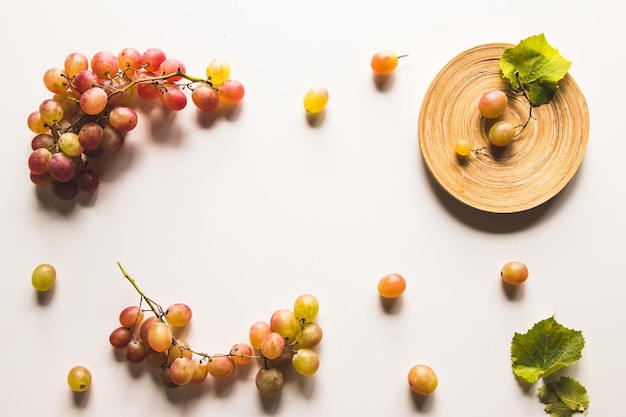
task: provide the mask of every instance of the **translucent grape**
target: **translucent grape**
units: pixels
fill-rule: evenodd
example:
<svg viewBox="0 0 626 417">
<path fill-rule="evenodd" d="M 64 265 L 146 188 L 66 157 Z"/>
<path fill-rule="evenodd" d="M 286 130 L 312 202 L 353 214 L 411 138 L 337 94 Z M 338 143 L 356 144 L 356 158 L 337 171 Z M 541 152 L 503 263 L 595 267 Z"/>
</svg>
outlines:
<svg viewBox="0 0 626 417">
<path fill-rule="evenodd" d="M 71 368 L 68 373 L 67 377 L 67 381 L 69 386 L 73 391 L 78 392 L 82 392 L 86 390 L 91 386 L 92 380 L 92 376 L 90 371 L 86 367 L 78 365 Z"/>
<path fill-rule="evenodd" d="M 57 101 L 53 99 L 46 99 L 40 104 L 39 108 L 40 116 L 48 125 L 52 125 L 62 120 L 64 115 L 64 110 L 62 105 Z"/>
<path fill-rule="evenodd" d="M 52 177 L 56 180 L 60 182 L 67 182 L 74 178 L 76 170 L 75 162 L 68 156 L 63 153 L 55 153 L 51 158 L 49 164 L 49 171 Z"/>
<path fill-rule="evenodd" d="M 175 344 L 173 343 L 170 347 L 167 352 L 167 360 L 171 363 L 177 358 L 181 357 L 185 357 L 191 359 L 193 355 L 192 351 L 190 349 L 190 345 L 184 340 L 177 338 Z"/>
<path fill-rule="evenodd" d="M 313 295 L 309 294 L 302 294 L 295 299 L 294 306 L 294 313 L 296 317 L 300 320 L 307 321 L 311 321 L 315 319 L 318 313 L 319 309 L 319 303 L 317 299 Z"/>
<path fill-rule="evenodd" d="M 49 132 L 49 127 L 46 123 L 41 116 L 40 112 L 38 110 L 30 113 L 27 119 L 27 124 L 30 130 L 34 133 L 39 134 L 43 134 Z"/>
<path fill-rule="evenodd" d="M 328 91 L 324 87 L 318 86 L 312 88 L 308 90 L 304 97 L 303 103 L 304 107 L 307 112 L 315 114 L 321 112 L 326 106 L 328 102 L 329 96 Z"/>
<path fill-rule="evenodd" d="M 190 321 L 192 317 L 192 312 L 191 308 L 187 305 L 182 303 L 176 303 L 168 307 L 165 313 L 165 317 L 167 321 L 171 326 L 176 327 L 183 327 L 187 325 Z"/>
<path fill-rule="evenodd" d="M 66 91 L 69 87 L 69 81 L 67 76 L 62 68 L 50 68 L 44 73 L 43 80 L 44 85 L 50 92 L 55 93 L 61 93 Z"/>
<path fill-rule="evenodd" d="M 157 72 L 162 62 L 166 59 L 166 55 L 161 49 L 157 48 L 150 48 L 141 54 L 141 59 L 143 68 L 147 71 L 152 72 Z"/>
<path fill-rule="evenodd" d="M 29 176 L 31 181 L 31 182 L 37 186 L 45 186 L 50 184 L 51 180 L 51 176 L 48 174 L 34 174 L 31 172 Z"/>
<path fill-rule="evenodd" d="M 492 119 L 497 118 L 503 115 L 508 106 L 508 97 L 502 90 L 494 89 L 483 94 L 480 99 L 478 105 L 479 112 L 486 118 Z"/>
<path fill-rule="evenodd" d="M 138 49 L 128 47 L 121 50 L 118 54 L 118 65 L 120 69 L 125 70 L 129 69 L 134 70 L 140 69 L 142 65 L 142 58 L 141 54 Z"/>
<path fill-rule="evenodd" d="M 79 52 L 71 52 L 66 58 L 64 62 L 64 71 L 67 76 L 73 77 L 83 70 L 87 70 L 89 67 L 89 61 L 87 57 L 83 54 Z"/>
<path fill-rule="evenodd" d="M 161 85 L 157 82 L 151 82 L 142 82 L 137 85 L 137 93 L 142 99 L 147 100 L 153 100 L 161 96 L 161 90 L 156 86 Z M 145 77 L 152 77 L 155 75 L 152 73 L 144 73 Z"/>
<path fill-rule="evenodd" d="M 271 331 L 279 334 L 285 339 L 294 339 L 300 328 L 300 324 L 294 313 L 290 310 L 286 309 L 279 309 L 272 314 L 270 321 L 270 325 Z"/>
<path fill-rule="evenodd" d="M 108 103 L 108 97 L 106 92 L 102 88 L 98 87 L 92 87 L 87 90 L 81 95 L 80 100 L 80 106 L 82 111 L 89 115 L 96 115 L 102 112 L 105 108 Z"/>
<path fill-rule="evenodd" d="M 175 111 L 179 111 L 186 107 L 187 101 L 187 97 L 183 91 L 177 86 L 169 85 L 171 86 L 166 86 L 166 91 L 164 91 L 161 97 L 165 105 L 171 109 Z"/>
<path fill-rule="evenodd" d="M 178 72 L 184 73 L 186 72 L 186 68 L 183 62 L 178 59 L 174 58 L 166 58 L 160 65 L 157 73 L 162 76 Z M 175 82 L 181 80 L 182 76 L 177 75 L 167 79 L 170 82 Z"/>
<path fill-rule="evenodd" d="M 197 359 L 192 360 L 193 371 L 193 375 L 190 383 L 197 384 L 201 383 L 207 379 L 208 373 L 208 365 L 207 367 L 208 362 L 199 360 Z"/>
<path fill-rule="evenodd" d="M 402 275 L 395 273 L 391 273 L 382 277 L 379 281 L 378 286 L 378 290 L 381 296 L 385 298 L 396 298 L 402 295 L 406 288 L 406 281 Z"/>
<path fill-rule="evenodd" d="M 52 153 L 46 148 L 38 148 L 32 151 L 28 159 L 28 165 L 29 169 L 32 173 L 36 175 L 40 175 L 44 174 L 48 172 L 49 168 L 50 161 L 52 157 Z"/>
<path fill-rule="evenodd" d="M 74 198 L 78 192 L 78 188 L 76 182 L 72 180 L 64 182 L 57 181 L 52 179 L 50 183 L 52 193 L 58 198 L 62 200 L 70 200 Z"/>
<path fill-rule="evenodd" d="M 222 356 L 219 354 L 209 360 L 207 365 L 208 369 L 208 373 L 214 378 L 218 380 L 227 380 L 231 378 L 235 375 L 236 371 L 236 365 L 233 359 L 229 356 Z"/>
<path fill-rule="evenodd" d="M 75 76 L 72 82 L 72 86 L 75 91 L 79 93 L 82 93 L 96 86 L 99 81 L 97 75 L 93 71 L 89 70 L 82 70 Z"/>
<path fill-rule="evenodd" d="M 521 262 L 513 261 L 507 263 L 502 267 L 501 272 L 501 277 L 503 281 L 509 284 L 514 285 L 519 285 L 523 283 L 527 280 L 529 273 L 527 266 Z"/>
<path fill-rule="evenodd" d="M 122 326 L 129 328 L 139 325 L 143 322 L 144 314 L 140 307 L 136 305 L 132 305 L 125 308 L 120 312 L 119 317 L 119 321 Z"/>
<path fill-rule="evenodd" d="M 126 345 L 125 350 L 125 356 L 128 361 L 134 363 L 139 363 L 143 361 L 146 357 L 147 352 L 147 348 L 144 343 L 137 339 L 133 339 Z"/>
<path fill-rule="evenodd" d="M 472 147 L 469 141 L 465 139 L 460 139 L 456 141 L 455 146 L 455 153 L 460 156 L 462 157 L 466 157 L 467 156 L 471 153 Z"/>
<path fill-rule="evenodd" d="M 305 376 L 309 376 L 315 374 L 319 368 L 320 362 L 318 354 L 314 351 L 308 348 L 297 349 L 292 358 L 292 364 L 295 370 L 299 373 Z"/>
<path fill-rule="evenodd" d="M 82 154 L 84 149 L 81 145 L 79 139 L 79 135 L 73 132 L 64 132 L 58 139 L 57 143 L 61 151 L 67 155 L 71 157 L 76 157 Z"/>
<path fill-rule="evenodd" d="M 318 323 L 311 321 L 305 323 L 302 329 L 298 338 L 298 342 L 295 349 L 305 348 L 309 348 L 313 347 L 317 345 L 321 342 L 323 336 L 323 332 L 321 327 Z"/>
<path fill-rule="evenodd" d="M 396 68 L 398 64 L 399 59 L 398 55 L 394 52 L 389 50 L 383 50 L 374 54 L 371 59 L 370 64 L 372 69 L 375 74 L 382 75 L 387 75 L 393 72 Z"/>
<path fill-rule="evenodd" d="M 279 334 L 275 332 L 269 332 L 264 338 L 261 344 L 260 350 L 262 355 L 269 360 L 278 358 L 283 351 L 285 347 L 285 339 Z"/>
<path fill-rule="evenodd" d="M 271 332 L 270 324 L 264 321 L 257 321 L 250 326 L 249 333 L 249 338 L 251 345 L 254 349 L 260 350 L 263 339 Z"/>
<path fill-rule="evenodd" d="M 150 325 L 147 337 L 149 346 L 154 350 L 158 352 L 164 352 L 168 350 L 172 344 L 173 338 L 172 330 L 165 322 L 158 321 Z"/>
<path fill-rule="evenodd" d="M 231 104 L 235 104 L 241 102 L 245 94 L 245 90 L 243 84 L 237 80 L 229 79 L 221 84 L 218 91 L 218 95 L 220 100 L 226 103 Z"/>
<path fill-rule="evenodd" d="M 200 84 L 193 89 L 191 96 L 193 102 L 200 110 L 207 111 L 212 111 L 218 106 L 219 102 L 219 96 L 216 90 L 207 84 Z"/>
<path fill-rule="evenodd" d="M 229 63 L 225 59 L 217 58 L 211 61 L 208 65 L 206 69 L 206 73 L 207 77 L 211 82 L 213 86 L 217 88 L 224 82 L 229 79 L 231 72 L 231 67 Z"/>
<path fill-rule="evenodd" d="M 125 347 L 129 344 L 132 339 L 132 333 L 130 329 L 126 327 L 118 327 L 112 331 L 109 337 L 109 341 L 112 346 L 117 349 L 120 349 Z"/>
<path fill-rule="evenodd" d="M 194 375 L 194 366 L 191 359 L 184 357 L 179 357 L 174 360 L 170 365 L 170 377 L 173 383 L 180 386 L 188 384 L 192 379 Z"/>
<path fill-rule="evenodd" d="M 262 368 L 257 372 L 255 380 L 256 386 L 258 390 L 263 396 L 272 397 L 279 395 L 282 390 L 284 383 L 284 377 L 282 372 L 279 368 Z"/>
<path fill-rule="evenodd" d="M 52 265 L 47 263 L 43 263 L 35 267 L 31 275 L 31 282 L 33 286 L 36 290 L 44 292 L 50 290 L 54 284 L 56 280 L 56 270 Z"/>
<path fill-rule="evenodd" d="M 408 381 L 412 390 L 418 394 L 423 395 L 429 395 L 434 392 L 438 385 L 438 378 L 435 372 L 430 367 L 420 364 L 411 368 L 408 374 Z"/>
<path fill-rule="evenodd" d="M 92 71 L 101 79 L 106 79 L 114 77 L 117 73 L 119 69 L 119 63 L 118 59 L 116 55 L 108 51 L 100 51 L 93 56 L 90 62 Z"/>
<path fill-rule="evenodd" d="M 82 147 L 87 150 L 91 150 L 95 149 L 99 147 L 102 141 L 104 133 L 102 126 L 97 123 L 93 122 L 88 122 L 80 128 L 79 133 L 78 131 L 79 142 Z"/>
<path fill-rule="evenodd" d="M 238 365 L 244 365 L 249 363 L 252 359 L 253 352 L 252 347 L 244 343 L 237 343 L 230 349 L 230 354 L 234 362 Z"/>
<path fill-rule="evenodd" d="M 119 106 L 112 109 L 109 113 L 109 121 L 110 125 L 122 131 L 128 131 L 133 130 L 136 126 L 138 122 L 138 117 L 136 111 L 128 107 L 123 106 Z"/>
<path fill-rule="evenodd" d="M 501 120 L 492 125 L 488 132 L 488 138 L 491 143 L 495 146 L 500 147 L 506 146 L 514 139 L 516 132 L 515 126 L 509 121 Z"/>
</svg>

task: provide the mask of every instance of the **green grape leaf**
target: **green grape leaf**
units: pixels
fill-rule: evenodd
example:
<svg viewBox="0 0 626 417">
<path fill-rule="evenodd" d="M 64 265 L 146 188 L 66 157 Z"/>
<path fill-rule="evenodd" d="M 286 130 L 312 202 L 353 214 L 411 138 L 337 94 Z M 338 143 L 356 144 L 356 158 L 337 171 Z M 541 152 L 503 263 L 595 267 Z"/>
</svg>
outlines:
<svg viewBox="0 0 626 417">
<path fill-rule="evenodd" d="M 537 323 L 525 334 L 515 333 L 511 345 L 512 368 L 515 375 L 524 379 L 530 383 L 534 383 L 541 377 L 546 377 L 556 371 L 577 361 L 581 358 L 585 342 L 581 331 L 566 328 L 557 322 L 553 316 Z"/>
<path fill-rule="evenodd" d="M 572 63 L 560 55 L 559 51 L 550 45 L 547 41 L 544 34 L 539 34 L 523 40 L 516 46 L 505 49 L 500 59 L 500 66 L 504 78 L 508 79 L 514 89 L 525 91 L 532 106 L 539 106 L 551 101 L 558 87 L 559 81 L 564 78 Z"/>
<path fill-rule="evenodd" d="M 545 404 L 545 411 L 552 417 L 571 417 L 574 412 L 585 413 L 589 406 L 589 398 L 586 388 L 577 381 L 569 377 L 560 377 L 557 381 L 549 383 L 539 388 L 539 395 L 541 402 Z"/>
</svg>

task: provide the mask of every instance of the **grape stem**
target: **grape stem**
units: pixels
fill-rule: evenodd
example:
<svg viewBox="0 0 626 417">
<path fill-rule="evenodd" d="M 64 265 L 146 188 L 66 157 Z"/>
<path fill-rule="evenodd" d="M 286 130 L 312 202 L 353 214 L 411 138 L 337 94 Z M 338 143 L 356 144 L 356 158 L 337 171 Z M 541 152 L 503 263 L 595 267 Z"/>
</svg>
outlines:
<svg viewBox="0 0 626 417">
<path fill-rule="evenodd" d="M 519 79 L 519 72 L 516 72 L 517 81 L 520 88 L 517 90 L 513 90 L 517 93 L 523 95 L 529 104 L 529 114 L 527 120 L 522 124 L 518 126 L 520 128 L 519 132 L 515 135 L 518 136 L 522 133 L 529 123 L 532 118 L 533 120 L 533 106 L 531 102 L 527 92 L 523 85 Z"/>
</svg>

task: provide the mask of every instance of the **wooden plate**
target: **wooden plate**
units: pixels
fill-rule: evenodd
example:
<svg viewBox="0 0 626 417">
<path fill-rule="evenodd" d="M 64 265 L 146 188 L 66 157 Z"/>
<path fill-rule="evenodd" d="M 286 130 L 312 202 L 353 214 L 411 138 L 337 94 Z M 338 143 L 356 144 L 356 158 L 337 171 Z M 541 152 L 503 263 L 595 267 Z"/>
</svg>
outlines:
<svg viewBox="0 0 626 417">
<path fill-rule="evenodd" d="M 551 102 L 532 109 L 532 118 L 525 129 L 512 143 L 502 148 L 492 147 L 487 138 L 487 130 L 496 120 L 485 119 L 478 111 L 478 100 L 483 93 L 494 88 L 506 89 L 508 85 L 500 70 L 499 61 L 504 49 L 515 45 L 500 43 L 479 45 L 458 55 L 442 68 L 427 90 L 419 113 L 418 133 L 421 152 L 430 171 L 436 180 L 447 192 L 460 201 L 480 210 L 497 213 L 514 213 L 534 208 L 551 199 L 565 187 L 580 166 L 586 149 L 589 133 L 589 116 L 585 98 L 569 73 L 561 82 Z M 528 121 L 530 105 L 523 95 L 509 95 L 509 107 L 501 118 L 513 121 L 517 125 Z M 456 157 L 453 144 L 460 138 L 469 139 L 474 149 L 484 149 L 465 158 Z"/>
</svg>

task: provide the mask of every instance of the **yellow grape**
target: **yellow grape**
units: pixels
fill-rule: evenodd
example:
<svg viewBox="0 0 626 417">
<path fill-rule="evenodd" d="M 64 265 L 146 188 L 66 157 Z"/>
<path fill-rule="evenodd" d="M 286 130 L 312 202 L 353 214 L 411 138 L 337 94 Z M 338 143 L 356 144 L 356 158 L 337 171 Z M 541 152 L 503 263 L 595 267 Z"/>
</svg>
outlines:
<svg viewBox="0 0 626 417">
<path fill-rule="evenodd" d="M 514 285 L 519 285 L 523 283 L 527 280 L 529 274 L 528 269 L 524 263 L 513 261 L 507 263 L 502 267 L 501 272 L 501 277 L 503 281 L 509 284 Z"/>
<path fill-rule="evenodd" d="M 231 72 L 231 67 L 228 61 L 220 58 L 216 58 L 209 63 L 206 69 L 206 74 L 211 83 L 214 87 L 218 87 L 225 81 L 229 79 Z"/>
<path fill-rule="evenodd" d="M 317 299 L 313 295 L 309 294 L 303 294 L 298 296 L 294 303 L 294 314 L 299 320 L 310 321 L 315 319 L 318 313 L 319 309 L 319 304 Z"/>
<path fill-rule="evenodd" d="M 67 381 L 69 386 L 73 391 L 78 392 L 82 392 L 86 390 L 90 387 L 92 380 L 92 376 L 90 371 L 86 367 L 78 365 L 70 369 L 67 376 Z"/>
<path fill-rule="evenodd" d="M 305 95 L 303 102 L 304 107 L 307 112 L 315 114 L 320 112 L 326 107 L 329 98 L 329 94 L 325 87 L 317 86 L 310 89 Z"/>
<path fill-rule="evenodd" d="M 419 364 L 411 368 L 408 374 L 408 381 L 412 390 L 418 394 L 423 395 L 429 395 L 434 392 L 438 385 L 438 378 L 434 370 L 426 365 Z"/>
<path fill-rule="evenodd" d="M 378 286 L 378 290 L 381 296 L 385 298 L 396 298 L 402 295 L 406 288 L 406 281 L 402 275 L 395 273 L 391 273 L 386 275 L 379 280 Z"/>
<path fill-rule="evenodd" d="M 464 139 L 459 139 L 455 144 L 455 153 L 460 156 L 464 157 L 469 155 L 470 154 L 472 149 L 471 145 L 468 140 Z"/>
<path fill-rule="evenodd" d="M 399 57 L 395 52 L 388 50 L 383 50 L 374 54 L 371 59 L 370 64 L 372 69 L 375 74 L 382 75 L 386 75 L 392 73 L 396 68 L 398 64 Z"/>
<path fill-rule="evenodd" d="M 295 370 L 302 375 L 309 376 L 315 374 L 319 368 L 320 362 L 318 354 L 314 351 L 310 349 L 306 348 L 302 348 L 295 352 L 292 358 L 292 364 Z"/>
<path fill-rule="evenodd" d="M 34 288 L 39 291 L 47 291 L 51 289 L 55 282 L 56 278 L 56 270 L 52 265 L 45 263 L 37 266 L 32 272 L 31 281 Z"/>
<path fill-rule="evenodd" d="M 290 310 L 286 309 L 279 309 L 272 314 L 270 321 L 270 325 L 271 331 L 279 334 L 286 339 L 293 339 L 300 329 L 300 324 L 294 313 Z"/>
</svg>

